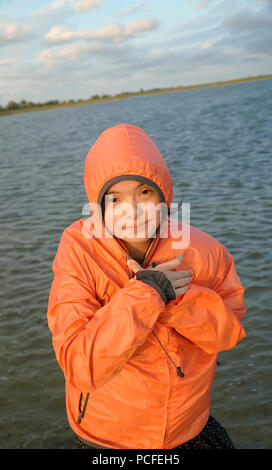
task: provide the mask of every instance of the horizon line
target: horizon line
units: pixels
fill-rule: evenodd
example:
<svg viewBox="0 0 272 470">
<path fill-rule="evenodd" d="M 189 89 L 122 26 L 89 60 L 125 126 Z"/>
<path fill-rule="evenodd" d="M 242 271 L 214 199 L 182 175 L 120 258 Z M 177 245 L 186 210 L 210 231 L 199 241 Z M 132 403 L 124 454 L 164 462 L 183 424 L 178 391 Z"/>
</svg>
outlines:
<svg viewBox="0 0 272 470">
<path fill-rule="evenodd" d="M 272 75 L 268 74 L 266 75 L 253 76 L 235 79 L 191 85 L 173 87 L 163 88 L 155 88 L 147 90 L 141 88 L 140 91 L 123 92 L 112 95 L 104 94 L 101 96 L 97 94 L 88 99 L 81 99 L 75 100 L 71 99 L 68 101 L 64 100 L 60 102 L 59 100 L 49 100 L 43 103 L 38 102 L 37 104 L 31 101 L 22 100 L 18 103 L 12 100 L 4 107 L 0 106 L 0 116 L 30 112 L 40 111 L 48 109 L 53 109 L 63 107 L 69 107 L 101 102 L 118 100 L 121 99 L 127 99 L 133 97 L 170 92 L 175 92 L 208 87 L 228 85 L 247 82 L 248 81 L 271 79 Z"/>
</svg>

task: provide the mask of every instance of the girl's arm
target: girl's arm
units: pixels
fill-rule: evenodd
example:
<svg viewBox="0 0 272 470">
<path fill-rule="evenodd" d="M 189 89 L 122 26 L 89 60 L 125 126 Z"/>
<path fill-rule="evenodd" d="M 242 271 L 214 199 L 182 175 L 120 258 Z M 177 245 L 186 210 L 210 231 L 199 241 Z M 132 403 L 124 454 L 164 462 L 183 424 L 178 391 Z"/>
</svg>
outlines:
<svg viewBox="0 0 272 470">
<path fill-rule="evenodd" d="M 123 367 L 138 347 L 142 345 L 151 331 L 165 305 L 159 294 L 150 286 L 140 281 L 129 282 L 113 296 L 111 300 L 102 307 L 96 297 L 94 283 L 91 277 L 86 275 L 86 269 L 84 263 L 84 256 L 80 256 L 71 237 L 63 235 L 53 265 L 54 277 L 50 291 L 47 316 L 55 353 L 66 379 L 75 387 L 83 392 L 93 391 L 110 381 Z"/>
<path fill-rule="evenodd" d="M 236 271 L 233 258 L 224 245 L 218 244 L 219 248 L 217 256 L 219 257 L 216 271 L 214 274 L 214 279 L 209 288 L 193 282 L 189 284 L 189 289 L 182 297 L 178 297 L 175 301 L 168 303 L 159 320 L 176 329 L 176 331 L 210 354 L 215 354 L 221 351 L 233 348 L 237 342 L 244 338 L 246 334 L 242 325 L 241 320 L 245 313 L 244 296 L 244 289 Z"/>
</svg>

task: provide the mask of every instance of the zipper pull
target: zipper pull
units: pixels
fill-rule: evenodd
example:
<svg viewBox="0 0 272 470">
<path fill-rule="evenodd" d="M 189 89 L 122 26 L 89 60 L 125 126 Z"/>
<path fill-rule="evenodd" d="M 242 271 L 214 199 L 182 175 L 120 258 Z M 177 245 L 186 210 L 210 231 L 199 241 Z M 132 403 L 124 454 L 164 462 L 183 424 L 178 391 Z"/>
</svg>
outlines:
<svg viewBox="0 0 272 470">
<path fill-rule="evenodd" d="M 81 421 L 84 417 L 88 401 L 89 397 L 89 393 L 87 393 L 84 404 L 83 409 L 82 411 L 81 406 L 83 395 L 83 393 L 81 393 L 80 396 L 78 408 L 78 418 L 77 422 L 79 425 Z"/>
<path fill-rule="evenodd" d="M 181 367 L 180 366 L 176 366 L 177 375 L 182 378 L 184 377 L 184 373 L 181 371 Z"/>
</svg>

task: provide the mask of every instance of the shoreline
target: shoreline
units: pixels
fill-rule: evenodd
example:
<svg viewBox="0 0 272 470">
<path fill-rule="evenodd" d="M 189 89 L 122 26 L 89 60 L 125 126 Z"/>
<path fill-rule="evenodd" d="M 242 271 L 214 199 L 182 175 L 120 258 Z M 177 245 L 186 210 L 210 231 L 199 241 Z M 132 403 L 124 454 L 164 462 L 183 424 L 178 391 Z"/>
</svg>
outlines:
<svg viewBox="0 0 272 470">
<path fill-rule="evenodd" d="M 201 84 L 167 88 L 148 90 L 145 91 L 143 90 L 136 92 L 132 92 L 122 93 L 112 96 L 93 98 L 86 100 L 82 100 L 71 103 L 62 103 L 51 105 L 44 105 L 26 108 L 11 110 L 4 111 L 0 112 L 0 116 L 3 116 L 15 114 L 19 114 L 29 112 L 34 112 L 46 110 L 51 109 L 56 109 L 60 108 L 78 106 L 102 102 L 114 101 L 122 99 L 126 99 L 134 97 L 173 92 L 184 91 L 196 89 L 220 86 L 236 84 L 243 83 L 251 81 L 255 81 L 272 79 L 272 75 L 263 75 L 261 76 L 249 77 L 224 81 Z"/>
</svg>

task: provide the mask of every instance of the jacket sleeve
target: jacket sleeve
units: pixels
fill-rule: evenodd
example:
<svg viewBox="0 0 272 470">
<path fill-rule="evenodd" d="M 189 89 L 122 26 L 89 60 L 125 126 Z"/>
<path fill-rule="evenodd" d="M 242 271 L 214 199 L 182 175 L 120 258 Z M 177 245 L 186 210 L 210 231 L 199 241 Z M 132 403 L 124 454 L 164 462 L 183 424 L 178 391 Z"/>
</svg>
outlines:
<svg viewBox="0 0 272 470">
<path fill-rule="evenodd" d="M 220 244 L 218 261 L 212 282 L 209 281 L 210 287 L 198 284 L 199 281 L 191 282 L 186 293 L 167 305 L 164 312 L 160 315 L 160 320 L 172 327 L 183 336 L 188 339 L 209 354 L 215 354 L 221 351 L 233 348 L 237 342 L 244 338 L 246 334 L 241 322 L 241 320 L 246 311 L 244 303 L 244 289 L 236 271 L 233 257 L 224 246 Z"/>
<path fill-rule="evenodd" d="M 106 305 L 101 306 L 96 295 L 94 282 L 90 275 L 87 271 L 85 257 L 79 254 L 71 239 L 63 235 L 52 267 L 54 274 L 49 297 L 47 315 L 49 328 L 52 333 L 52 342 L 58 362 L 64 373 L 65 377 L 74 387 L 83 392 L 90 392 L 104 385 L 117 375 L 138 347 L 144 343 L 165 305 L 159 294 L 151 287 L 140 281 L 129 281 L 117 291 Z M 146 306 L 148 302 L 148 312 Z"/>
</svg>

